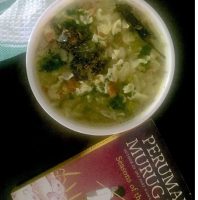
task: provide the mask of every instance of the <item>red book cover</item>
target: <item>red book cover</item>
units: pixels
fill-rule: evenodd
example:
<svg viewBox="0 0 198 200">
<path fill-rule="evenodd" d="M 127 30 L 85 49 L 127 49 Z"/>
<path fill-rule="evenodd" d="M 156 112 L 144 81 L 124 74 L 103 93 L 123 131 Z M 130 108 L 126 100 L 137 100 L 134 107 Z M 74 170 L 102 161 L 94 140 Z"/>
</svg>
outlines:
<svg viewBox="0 0 198 200">
<path fill-rule="evenodd" d="M 170 200 L 180 200 L 191 199 L 191 195 L 181 175 L 175 167 L 174 162 L 170 157 L 166 147 L 161 138 L 153 122 L 150 121 L 130 132 L 111 136 L 105 140 L 91 147 L 73 158 L 62 163 L 54 168 L 39 176 L 13 191 L 11 195 L 13 200 L 120 200 L 151 200 L 155 199 Z"/>
</svg>

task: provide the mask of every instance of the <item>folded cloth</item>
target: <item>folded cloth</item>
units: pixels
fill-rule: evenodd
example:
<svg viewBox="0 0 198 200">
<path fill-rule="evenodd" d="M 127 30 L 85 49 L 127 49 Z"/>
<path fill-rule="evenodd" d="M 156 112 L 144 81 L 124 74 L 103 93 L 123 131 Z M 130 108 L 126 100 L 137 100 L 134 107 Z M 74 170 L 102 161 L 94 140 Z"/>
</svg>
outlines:
<svg viewBox="0 0 198 200">
<path fill-rule="evenodd" d="M 54 0 L 0 0 L 0 61 L 10 58 L 25 52 L 27 47 L 28 40 L 32 30 L 37 20 L 42 13 Z"/>
</svg>

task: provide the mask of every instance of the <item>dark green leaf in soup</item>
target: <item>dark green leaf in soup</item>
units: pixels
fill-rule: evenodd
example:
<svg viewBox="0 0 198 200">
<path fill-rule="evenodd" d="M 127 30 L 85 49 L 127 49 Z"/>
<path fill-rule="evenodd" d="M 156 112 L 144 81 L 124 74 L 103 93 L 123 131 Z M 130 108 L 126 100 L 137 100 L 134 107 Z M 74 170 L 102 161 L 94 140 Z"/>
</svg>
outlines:
<svg viewBox="0 0 198 200">
<path fill-rule="evenodd" d="M 87 79 L 93 75 L 95 75 L 101 72 L 105 67 L 106 62 L 103 58 L 102 59 L 100 53 L 101 55 L 102 50 L 99 44 L 95 43 L 91 40 L 93 35 L 90 30 L 89 25 L 79 24 L 76 23 L 75 20 L 68 20 L 63 23 L 64 28 L 61 34 L 57 40 L 61 48 L 67 51 L 73 55 L 73 59 L 70 66 L 73 73 L 75 77 L 79 80 L 83 80 Z"/>
<path fill-rule="evenodd" d="M 164 54 L 157 48 L 156 47 L 151 40 L 151 37 L 155 37 L 153 33 L 144 26 L 140 20 L 136 17 L 131 8 L 128 4 L 120 3 L 118 4 L 116 4 L 116 9 L 125 20 L 131 25 L 131 29 L 136 31 L 141 39 L 145 41 L 147 44 L 147 46 L 149 46 L 155 50 L 162 58 L 165 58 Z"/>
<path fill-rule="evenodd" d="M 69 16 L 78 17 L 82 14 L 84 14 L 84 10 L 80 9 L 69 9 L 71 10 L 67 10 L 67 13 Z"/>
<path fill-rule="evenodd" d="M 101 57 L 103 56 L 99 55 L 101 54 L 101 47 L 91 41 L 84 43 L 77 48 L 75 52 L 73 52 L 74 57 L 71 63 L 71 67 L 72 71 L 76 77 L 77 79 L 82 80 L 87 79 L 92 76 L 98 74 L 104 70 L 107 63 L 107 60 Z"/>
<path fill-rule="evenodd" d="M 141 50 L 139 54 L 139 56 L 140 58 L 146 56 L 150 55 L 150 53 L 152 49 L 149 45 L 144 45 Z"/>
<path fill-rule="evenodd" d="M 110 104 L 109 104 L 111 108 L 113 108 L 115 110 L 124 110 L 125 109 L 125 105 L 123 96 L 117 95 L 117 96 L 113 98 L 110 100 Z"/>
<path fill-rule="evenodd" d="M 79 24 L 77 24 L 75 20 L 67 20 L 63 22 L 62 27 L 62 31 L 57 41 L 60 45 L 60 47 L 66 50 L 73 51 L 75 51 L 76 47 L 81 44 L 91 39 L 92 37 L 92 33 L 91 33 L 89 25 Z"/>
<path fill-rule="evenodd" d="M 150 34 L 149 32 L 135 16 L 132 12 L 131 7 L 129 5 L 125 4 L 116 4 L 116 8 L 117 10 L 122 16 L 131 26 L 136 32 L 137 30 L 137 32 L 142 39 L 143 39 L 147 38 Z"/>
<path fill-rule="evenodd" d="M 104 69 L 106 64 L 105 60 L 96 59 L 94 60 L 88 60 L 82 57 L 79 57 L 75 56 L 71 64 L 72 71 L 77 79 L 80 80 L 85 80 L 90 78 L 94 75 L 98 74 Z"/>
<path fill-rule="evenodd" d="M 42 71 L 50 72 L 58 69 L 62 67 L 62 66 L 66 63 L 62 61 L 59 54 L 53 53 L 50 51 L 49 50 L 48 54 L 43 57 L 40 61 L 40 66 Z"/>
<path fill-rule="evenodd" d="M 81 42 L 80 38 L 80 34 L 77 32 L 71 31 L 73 30 L 64 29 L 58 39 L 59 40 L 57 40 L 60 45 L 60 47 L 66 50 L 72 50 L 70 49 L 75 48 L 75 46 L 80 44 Z"/>
</svg>

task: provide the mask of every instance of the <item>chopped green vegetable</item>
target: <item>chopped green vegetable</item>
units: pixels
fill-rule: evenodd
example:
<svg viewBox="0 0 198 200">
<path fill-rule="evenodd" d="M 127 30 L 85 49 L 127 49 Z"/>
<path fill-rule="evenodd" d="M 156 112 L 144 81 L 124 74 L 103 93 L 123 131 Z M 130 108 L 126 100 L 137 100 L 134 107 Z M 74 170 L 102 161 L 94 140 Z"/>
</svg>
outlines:
<svg viewBox="0 0 198 200">
<path fill-rule="evenodd" d="M 40 60 L 40 64 L 42 72 L 43 71 L 50 72 L 58 69 L 64 65 L 66 63 L 62 61 L 60 57 L 60 55 L 54 53 L 53 54 L 50 50 L 47 55 Z"/>
<path fill-rule="evenodd" d="M 67 14 L 70 16 L 77 16 L 83 14 L 84 14 L 85 11 L 81 9 L 69 9 L 71 10 L 67 10 Z"/>
<path fill-rule="evenodd" d="M 101 72 L 105 67 L 107 62 L 106 60 L 101 58 L 99 54 L 99 51 L 95 51 L 97 50 L 95 49 L 89 52 L 80 52 L 78 53 L 76 52 L 73 59 L 71 63 L 71 67 L 72 71 L 76 77 L 76 78 L 80 80 L 87 79 L 93 74 L 95 74 L 95 75 Z"/>
<path fill-rule="evenodd" d="M 149 45 L 144 45 L 141 50 L 138 57 L 142 57 L 150 55 L 150 53 L 152 49 Z"/>
<path fill-rule="evenodd" d="M 110 107 L 114 109 L 115 110 L 123 110 L 125 107 L 124 99 L 123 96 L 117 95 L 117 96 L 112 99 L 111 99 L 110 103 Z"/>
<path fill-rule="evenodd" d="M 65 29 L 63 31 L 58 40 L 58 42 L 61 48 L 67 51 L 72 54 L 73 58 L 72 62 L 71 63 L 71 69 L 74 75 L 78 80 L 82 80 L 87 79 L 93 74 L 97 74 L 101 72 L 105 67 L 106 63 L 106 59 L 102 59 L 102 52 L 104 52 L 102 48 L 99 44 L 92 41 L 92 37 L 93 33 L 91 33 L 88 25 L 77 24 L 74 20 L 66 20 L 63 25 Z"/>
<path fill-rule="evenodd" d="M 57 41 L 61 48 L 66 50 L 69 51 L 75 52 L 77 47 L 85 42 L 86 42 L 92 39 L 92 37 L 93 33 L 90 30 L 90 29 L 89 25 L 79 24 L 77 24 L 75 20 L 71 19 L 64 21 L 61 26 L 62 27 L 62 31 Z"/>
<path fill-rule="evenodd" d="M 145 64 L 141 64 L 138 68 L 138 70 L 144 73 L 150 68 L 150 62 L 149 62 Z"/>
<path fill-rule="evenodd" d="M 136 18 L 136 17 L 132 11 L 131 7 L 129 5 L 122 3 L 118 3 L 120 4 L 116 4 L 116 9 L 125 20 L 129 23 L 130 27 L 130 28 L 133 32 L 134 30 L 138 33 L 139 37 L 143 40 L 159 54 L 163 57 L 161 58 L 165 58 L 165 57 L 162 52 L 155 47 L 155 46 L 150 39 L 154 36 L 152 32 L 145 27 L 140 20 Z"/>
<path fill-rule="evenodd" d="M 77 24 L 75 20 L 71 19 L 73 20 L 69 20 L 65 21 L 64 22 L 62 25 L 64 29 L 68 29 L 78 33 L 80 34 L 80 38 L 82 41 L 86 41 L 92 39 L 92 37 L 93 33 L 90 30 L 90 25 L 81 24 Z"/>
<path fill-rule="evenodd" d="M 132 12 L 131 8 L 130 6 L 126 4 L 120 3 L 121 4 L 116 4 L 116 9 L 121 15 L 131 26 L 131 28 L 135 30 L 139 35 L 142 39 L 144 39 L 151 35 L 149 32 L 135 16 Z"/>
</svg>

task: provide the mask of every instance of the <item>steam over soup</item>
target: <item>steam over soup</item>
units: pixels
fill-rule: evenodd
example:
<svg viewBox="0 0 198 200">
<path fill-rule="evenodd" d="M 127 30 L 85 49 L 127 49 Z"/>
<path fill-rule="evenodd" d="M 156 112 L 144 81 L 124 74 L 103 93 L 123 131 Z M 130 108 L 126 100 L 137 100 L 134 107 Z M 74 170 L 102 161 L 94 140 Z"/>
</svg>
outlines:
<svg viewBox="0 0 198 200">
<path fill-rule="evenodd" d="M 163 38 L 154 28 L 154 26 L 147 16 L 136 8 L 122 1 L 121 2 L 110 0 L 98 0 L 94 1 L 84 1 L 73 4 L 60 12 L 44 27 L 37 51 L 36 64 L 39 80 L 43 91 L 53 106 L 63 115 L 67 118 L 94 125 L 105 125 L 124 122 L 128 119 L 136 116 L 152 103 L 161 88 L 165 72 L 165 65 L 166 61 Z"/>
</svg>

